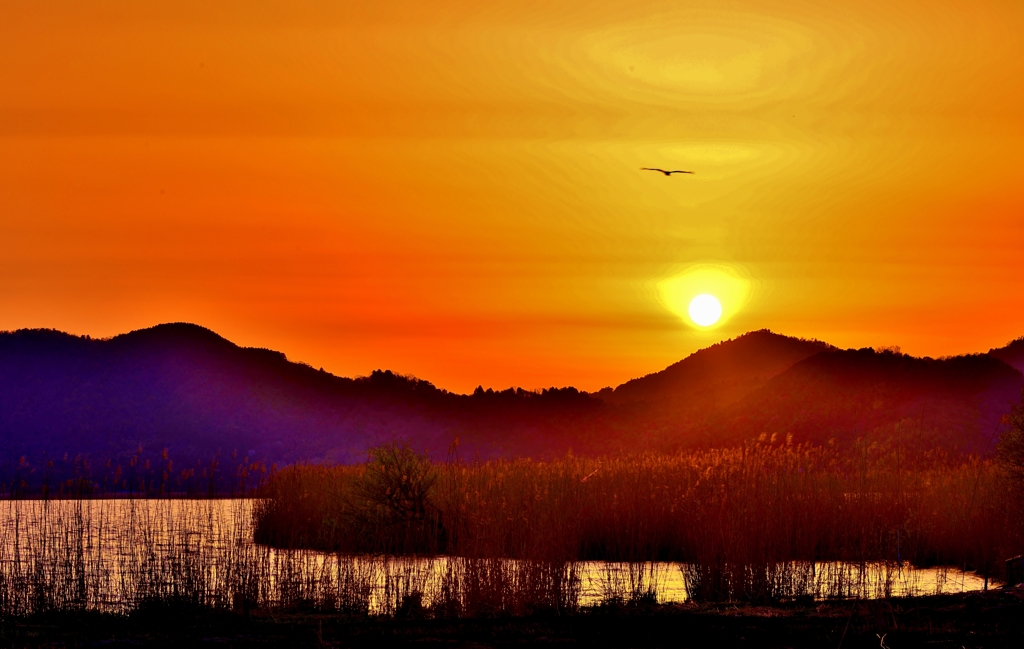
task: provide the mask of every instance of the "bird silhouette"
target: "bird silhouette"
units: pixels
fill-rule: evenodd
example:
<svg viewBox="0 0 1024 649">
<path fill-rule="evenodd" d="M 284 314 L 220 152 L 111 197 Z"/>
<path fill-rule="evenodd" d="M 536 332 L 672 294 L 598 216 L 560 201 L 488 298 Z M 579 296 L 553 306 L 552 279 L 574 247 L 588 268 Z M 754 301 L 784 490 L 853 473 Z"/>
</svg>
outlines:
<svg viewBox="0 0 1024 649">
<path fill-rule="evenodd" d="M 694 171 L 674 170 L 666 170 L 658 168 L 641 168 L 641 170 L 647 170 L 656 171 L 662 173 L 667 176 L 677 173 L 686 174 L 694 174 Z"/>
</svg>

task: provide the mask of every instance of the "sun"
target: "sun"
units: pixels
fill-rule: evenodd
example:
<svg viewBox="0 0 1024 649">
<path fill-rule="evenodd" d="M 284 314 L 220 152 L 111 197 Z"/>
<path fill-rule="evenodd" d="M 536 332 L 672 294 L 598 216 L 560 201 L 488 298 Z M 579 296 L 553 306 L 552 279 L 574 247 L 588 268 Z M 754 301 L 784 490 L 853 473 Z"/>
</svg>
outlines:
<svg viewBox="0 0 1024 649">
<path fill-rule="evenodd" d="M 747 305 L 752 293 L 752 283 L 745 269 L 735 264 L 720 262 L 705 262 L 695 264 L 659 281 L 657 285 L 663 306 L 686 322 L 689 326 L 701 332 L 708 332 L 721 326 L 735 316 Z"/>
<path fill-rule="evenodd" d="M 722 314 L 722 306 L 717 298 L 709 294 L 701 294 L 696 296 L 689 302 L 688 313 L 692 321 L 699 326 L 710 326 L 716 323 L 720 318 Z"/>
</svg>

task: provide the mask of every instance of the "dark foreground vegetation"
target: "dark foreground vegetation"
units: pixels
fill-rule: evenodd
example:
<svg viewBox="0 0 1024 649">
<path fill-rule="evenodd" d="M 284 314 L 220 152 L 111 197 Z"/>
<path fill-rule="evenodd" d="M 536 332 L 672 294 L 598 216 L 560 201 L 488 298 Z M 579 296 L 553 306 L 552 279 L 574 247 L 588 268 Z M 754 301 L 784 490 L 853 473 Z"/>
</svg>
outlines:
<svg viewBox="0 0 1024 649">
<path fill-rule="evenodd" d="M 1008 577 L 1006 559 L 1020 555 L 1024 406 L 1018 404 L 1007 418 L 995 460 L 904 445 L 900 428 L 883 443 L 859 442 L 852 447 L 797 445 L 786 439 L 762 438 L 735 448 L 599 458 L 462 462 L 453 449 L 448 462 L 435 462 L 398 442 L 378 446 L 367 463 L 356 466 L 295 466 L 273 473 L 254 500 L 135 499 L 5 500 L 0 528 L 0 616 L 22 619 L 40 615 L 94 612 L 133 615 L 154 607 L 181 606 L 198 610 L 277 613 L 296 610 L 355 617 L 455 619 L 576 615 L 596 607 L 647 606 L 664 601 L 669 590 L 679 602 L 789 605 L 795 602 L 937 593 L 946 574 L 939 570 L 929 583 L 917 583 L 913 567 L 947 566 L 979 573 L 978 589 Z"/>
<path fill-rule="evenodd" d="M 1024 592 L 1011 590 L 975 594 L 868 601 L 816 603 L 798 602 L 770 607 L 712 604 L 605 606 L 567 615 L 545 613 L 522 617 L 490 617 L 470 619 L 385 618 L 317 613 L 299 609 L 242 613 L 163 605 L 150 607 L 126 616 L 94 613 L 55 613 L 0 619 L 0 647 L 134 647 L 139 646 L 376 647 L 389 646 L 510 647 L 537 645 L 595 647 L 828 647 L 850 649 L 871 647 L 953 649 L 984 647 L 1018 647 L 1024 634 Z"/>
<path fill-rule="evenodd" d="M 738 448 L 596 459 L 568 457 L 551 463 L 524 460 L 436 463 L 400 444 L 379 446 L 368 463 L 360 466 L 294 466 L 274 474 L 265 487 L 255 513 L 255 540 L 275 547 L 312 548 L 335 552 L 427 556 L 441 554 L 477 559 L 504 558 L 564 564 L 590 560 L 631 562 L 670 561 L 686 562 L 686 586 L 690 596 L 703 601 L 773 601 L 805 595 L 845 596 L 852 593 L 854 576 L 841 572 L 822 585 L 820 562 L 843 562 L 857 566 L 878 561 L 896 570 L 904 566 L 951 566 L 976 571 L 987 579 L 1002 579 L 1006 558 L 1022 553 L 1021 513 L 1004 469 L 994 461 L 936 451 L 908 453 L 899 443 L 872 444 L 862 441 L 850 451 L 793 444 L 785 440 L 763 438 Z"/>
</svg>

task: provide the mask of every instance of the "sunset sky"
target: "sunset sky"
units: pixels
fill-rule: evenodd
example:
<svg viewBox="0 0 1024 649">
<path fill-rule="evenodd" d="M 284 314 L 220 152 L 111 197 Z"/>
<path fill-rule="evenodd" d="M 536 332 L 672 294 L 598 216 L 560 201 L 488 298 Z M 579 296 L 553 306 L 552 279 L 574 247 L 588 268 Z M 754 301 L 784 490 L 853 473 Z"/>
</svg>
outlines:
<svg viewBox="0 0 1024 649">
<path fill-rule="evenodd" d="M 195 321 L 242 345 L 275 348 L 295 359 L 348 377 L 387 367 L 459 392 L 485 387 L 573 385 L 590 391 L 657 370 L 713 342 L 761 327 L 850 347 L 899 345 L 908 353 L 934 356 L 987 350 L 1024 335 L 1024 2 L 843 0 L 828 2 L 475 1 L 139 2 L 0 2 L 0 330 L 39 326 L 104 337 L 169 321 Z M 711 292 L 722 300 L 723 321 L 703 330 L 684 317 L 687 291 Z M 639 167 L 694 170 L 669 177 Z"/>
</svg>

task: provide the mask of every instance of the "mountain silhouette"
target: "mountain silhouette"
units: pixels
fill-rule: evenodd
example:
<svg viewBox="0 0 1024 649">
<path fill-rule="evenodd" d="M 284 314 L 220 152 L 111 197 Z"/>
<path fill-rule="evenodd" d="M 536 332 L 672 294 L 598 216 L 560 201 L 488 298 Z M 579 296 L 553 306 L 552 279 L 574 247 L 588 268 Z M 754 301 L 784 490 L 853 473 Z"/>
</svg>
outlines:
<svg viewBox="0 0 1024 649">
<path fill-rule="evenodd" d="M 702 349 L 661 371 L 628 381 L 602 397 L 612 403 L 641 402 L 651 405 L 667 406 L 674 410 L 711 405 L 715 407 L 737 400 L 795 363 L 819 352 L 833 348 L 826 343 L 783 336 L 766 330 L 759 330 Z"/>
<path fill-rule="evenodd" d="M 1024 336 L 1011 342 L 1002 348 L 992 349 L 988 352 L 988 355 L 999 359 L 1024 374 Z"/>
<path fill-rule="evenodd" d="M 819 341 L 797 339 L 761 330 L 700 350 L 664 370 L 591 395 L 573 388 L 485 390 L 481 387 L 469 395 L 453 394 L 423 380 L 379 369 L 364 377 L 345 378 L 290 360 L 273 350 L 241 347 L 200 326 L 174 322 L 101 340 L 40 329 L 0 333 L 0 470 L 22 460 L 80 456 L 119 463 L 136 454 L 166 454 L 182 464 L 233 455 L 278 464 L 300 461 L 356 462 L 365 459 L 367 448 L 388 439 L 403 438 L 441 458 L 458 437 L 461 457 L 554 456 L 567 452 L 590 453 L 729 444 L 765 433 L 792 434 L 795 439 L 816 443 L 845 442 L 914 425 L 919 439 L 950 448 L 979 449 L 1024 382 L 1018 368 L 1024 344 L 1021 340 L 987 354 L 936 360 L 869 350 L 841 350 Z"/>
<path fill-rule="evenodd" d="M 215 454 L 239 453 L 271 462 L 294 462 L 302 459 L 350 462 L 365 459 L 367 447 L 396 436 L 416 441 L 417 446 L 443 452 L 459 435 L 468 441 L 467 452 L 520 454 L 547 427 L 556 427 L 602 406 L 600 402 L 570 388 L 561 390 L 486 392 L 468 396 L 441 391 L 428 382 L 382 370 L 351 380 L 290 361 L 279 351 L 239 347 L 203 327 L 176 322 L 101 340 L 48 330 L 23 330 L 0 334 L 0 462 L 25 456 L 89 454 L 97 458 L 126 457 L 141 447 L 146 451 L 163 452 L 187 462 Z"/>
<path fill-rule="evenodd" d="M 797 362 L 736 403 L 717 411 L 703 426 L 702 434 L 713 436 L 718 444 L 728 439 L 741 439 L 763 433 L 793 435 L 795 440 L 814 443 L 847 442 L 872 433 L 877 438 L 894 435 L 898 424 L 905 435 L 913 436 L 927 446 L 984 452 L 989 446 L 1001 418 L 1013 401 L 1020 398 L 1024 382 L 1021 372 L 991 355 L 979 354 L 940 359 L 916 358 L 895 351 L 829 349 Z"/>
</svg>

